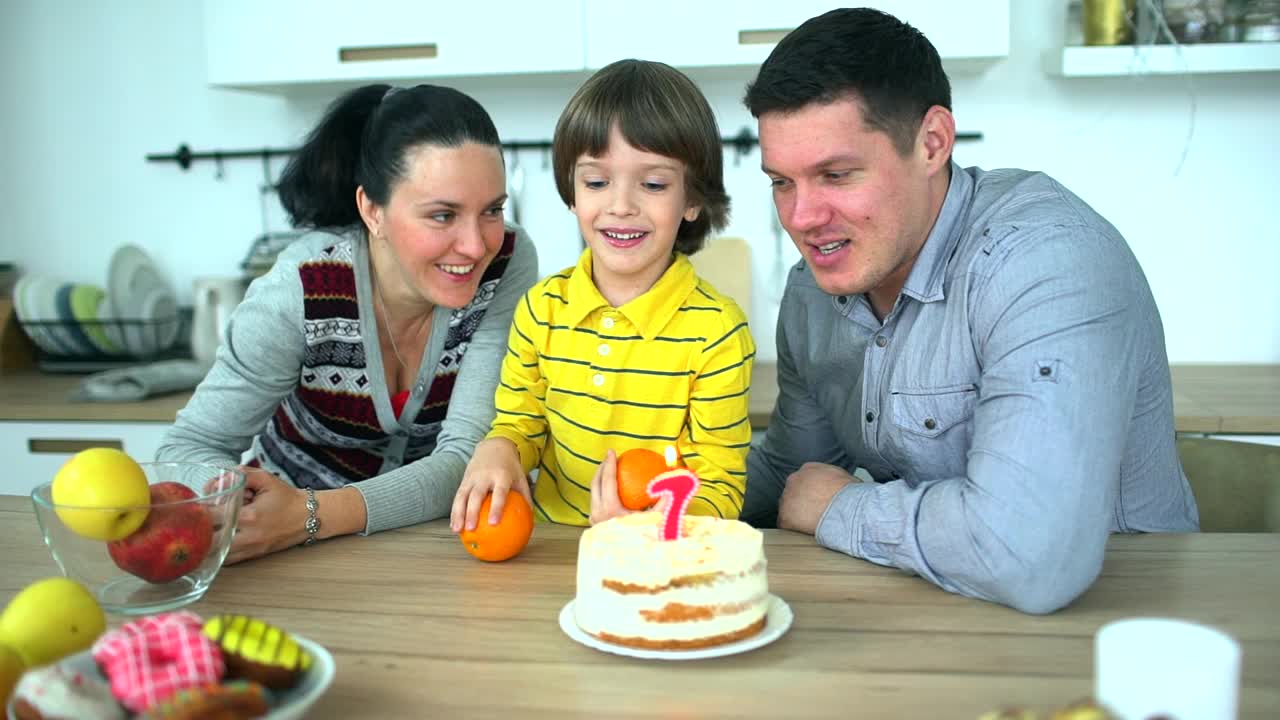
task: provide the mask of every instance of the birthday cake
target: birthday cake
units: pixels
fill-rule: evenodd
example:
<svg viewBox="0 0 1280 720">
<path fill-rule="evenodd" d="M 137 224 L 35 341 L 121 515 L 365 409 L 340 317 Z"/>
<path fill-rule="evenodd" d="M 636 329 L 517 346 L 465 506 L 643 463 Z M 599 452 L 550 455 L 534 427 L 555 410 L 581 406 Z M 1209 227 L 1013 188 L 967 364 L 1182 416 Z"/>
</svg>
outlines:
<svg viewBox="0 0 1280 720">
<path fill-rule="evenodd" d="M 649 649 L 693 649 L 729 643 L 752 636 L 764 628 L 769 599 L 762 533 L 742 522 L 699 516 L 681 516 L 681 535 L 675 540 L 663 540 L 664 513 L 654 511 L 625 515 L 596 525 L 582 532 L 578 555 L 575 618 L 580 629 L 602 640 L 621 645 Z"/>
</svg>

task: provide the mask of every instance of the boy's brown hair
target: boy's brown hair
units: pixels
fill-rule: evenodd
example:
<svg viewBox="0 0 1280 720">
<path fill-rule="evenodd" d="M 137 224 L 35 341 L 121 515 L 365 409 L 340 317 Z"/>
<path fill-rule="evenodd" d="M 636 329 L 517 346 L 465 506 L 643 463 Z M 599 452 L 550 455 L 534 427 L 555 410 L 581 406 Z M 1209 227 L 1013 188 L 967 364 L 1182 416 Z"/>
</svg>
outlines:
<svg viewBox="0 0 1280 720">
<path fill-rule="evenodd" d="M 685 190 L 690 203 L 702 206 L 696 221 L 681 221 L 674 249 L 689 255 L 701 249 L 708 235 L 727 226 L 730 200 L 724 188 L 721 138 L 715 117 L 704 95 L 688 77 L 671 66 L 657 62 L 629 59 L 614 62 L 598 71 L 579 88 L 559 118 L 553 140 L 553 169 L 558 192 L 567 206 L 574 206 L 574 170 L 580 156 L 601 156 L 607 149 L 611 129 L 616 123 L 622 135 L 633 147 L 682 161 L 685 166 Z"/>
</svg>

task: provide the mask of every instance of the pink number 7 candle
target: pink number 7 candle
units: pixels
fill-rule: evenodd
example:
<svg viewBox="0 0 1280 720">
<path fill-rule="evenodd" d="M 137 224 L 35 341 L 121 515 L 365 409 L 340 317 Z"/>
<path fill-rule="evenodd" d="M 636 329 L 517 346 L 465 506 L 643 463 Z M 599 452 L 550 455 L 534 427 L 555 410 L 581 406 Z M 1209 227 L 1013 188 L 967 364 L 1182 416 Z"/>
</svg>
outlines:
<svg viewBox="0 0 1280 720">
<path fill-rule="evenodd" d="M 648 485 L 648 492 L 652 497 L 669 496 L 669 502 L 665 503 L 662 539 L 666 541 L 673 541 L 679 539 L 682 525 L 681 519 L 687 508 L 689 502 L 696 493 L 699 483 L 696 474 L 689 470 L 681 468 L 668 471 L 657 476 Z"/>
</svg>

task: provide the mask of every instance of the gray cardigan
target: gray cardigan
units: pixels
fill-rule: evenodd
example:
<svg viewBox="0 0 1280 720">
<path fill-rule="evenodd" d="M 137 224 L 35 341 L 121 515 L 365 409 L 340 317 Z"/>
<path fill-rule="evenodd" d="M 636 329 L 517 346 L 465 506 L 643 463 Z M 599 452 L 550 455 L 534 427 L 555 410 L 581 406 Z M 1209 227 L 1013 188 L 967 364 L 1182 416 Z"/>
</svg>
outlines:
<svg viewBox="0 0 1280 720">
<path fill-rule="evenodd" d="M 259 437 L 270 417 L 298 385 L 306 349 L 303 302 L 298 266 L 320 256 L 325 248 L 349 241 L 361 324 L 371 328 L 377 323 L 372 304 L 368 249 L 362 233 L 335 234 L 319 231 L 308 233 L 283 251 L 269 273 L 255 281 L 230 319 L 225 342 L 219 347 L 214 364 L 165 437 L 156 455 L 160 461 L 193 461 L 232 464 L 263 456 Z M 366 534 L 447 516 L 466 465 L 477 442 L 485 436 L 495 415 L 494 396 L 515 305 L 537 278 L 536 251 L 524 230 L 510 225 L 517 237 L 512 258 L 465 353 L 434 451 L 425 458 L 402 465 L 406 428 L 421 406 L 444 348 L 452 310 L 437 307 L 430 335 L 401 424 L 392 411 L 383 371 L 367 373 L 380 429 L 388 436 L 381 473 L 351 485 L 362 493 L 367 509 Z M 384 366 L 376 332 L 367 332 L 361 342 L 370 369 Z M 293 483 L 280 467 L 265 466 Z"/>
</svg>

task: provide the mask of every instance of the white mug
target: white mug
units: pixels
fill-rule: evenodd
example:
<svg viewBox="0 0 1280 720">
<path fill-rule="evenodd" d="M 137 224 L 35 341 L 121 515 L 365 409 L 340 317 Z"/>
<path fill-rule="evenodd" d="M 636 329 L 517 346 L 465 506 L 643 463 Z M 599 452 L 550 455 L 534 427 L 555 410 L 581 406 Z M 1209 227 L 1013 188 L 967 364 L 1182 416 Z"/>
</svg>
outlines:
<svg viewBox="0 0 1280 720">
<path fill-rule="evenodd" d="M 211 366 L 216 355 L 217 348 L 225 339 L 226 328 L 232 312 L 244 297 L 245 287 L 243 279 L 238 277 L 201 277 L 194 280 L 191 346 L 193 358 L 202 365 Z"/>
<path fill-rule="evenodd" d="M 1097 700 L 1121 720 L 1144 720 L 1151 717 L 1165 716 L 1182 720 L 1236 720 L 1237 714 L 1241 659 L 1240 645 L 1227 634 L 1209 627 L 1181 620 L 1161 618 L 1135 618 L 1108 623 L 1097 632 L 1095 642 L 1095 695 Z"/>
</svg>

